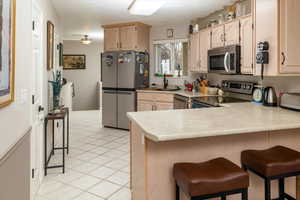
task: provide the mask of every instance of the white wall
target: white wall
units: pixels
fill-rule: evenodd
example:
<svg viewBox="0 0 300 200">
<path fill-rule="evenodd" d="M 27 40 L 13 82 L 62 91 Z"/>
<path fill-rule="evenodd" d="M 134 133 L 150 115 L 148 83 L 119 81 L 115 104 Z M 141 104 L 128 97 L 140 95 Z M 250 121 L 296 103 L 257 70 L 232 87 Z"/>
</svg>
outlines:
<svg viewBox="0 0 300 200">
<path fill-rule="evenodd" d="M 31 68 L 32 64 L 31 57 L 31 13 L 31 0 L 17 0 L 16 13 L 17 11 L 16 20 L 16 61 L 15 84 L 15 92 L 16 98 L 15 102 L 8 106 L 0 109 L 0 159 L 4 153 L 8 151 L 25 133 L 26 129 L 30 128 L 30 100 L 31 78 Z M 25 99 L 21 100 L 20 96 L 22 92 L 26 94 Z"/>
<path fill-rule="evenodd" d="M 31 125 L 31 99 L 32 79 L 33 81 L 32 73 L 33 69 L 32 52 L 32 0 L 16 0 L 16 61 L 15 84 L 15 92 L 16 100 L 10 105 L 0 109 L 0 158 L 10 150 L 28 130 Z M 43 72 L 43 105 L 47 111 L 48 93 L 48 77 L 50 73 L 46 69 L 46 47 L 47 43 L 46 39 L 47 27 L 46 20 L 50 20 L 54 23 L 58 36 L 60 33 L 60 27 L 59 20 L 52 5 L 50 0 L 34 0 L 39 6 L 43 13 L 43 36 L 42 40 L 43 46 L 43 57 L 44 61 L 41 67 Z M 30 160 L 30 155 L 26 155 L 23 162 L 21 159 L 19 165 L 23 165 L 26 160 Z M 43 141 L 39 141 L 41 145 L 43 145 Z M 22 177 L 18 177 L 23 180 Z M 23 184 L 29 184 L 28 182 Z"/>
<path fill-rule="evenodd" d="M 95 41 L 89 45 L 83 45 L 78 41 L 64 41 L 64 54 L 82 54 L 86 55 L 86 70 L 64 70 L 64 77 L 69 81 L 73 82 L 75 87 L 75 96 L 73 99 L 73 111 L 84 110 L 95 110 L 99 109 L 99 96 L 100 92 L 97 84 L 101 78 L 101 54 L 103 51 L 103 42 Z"/>
</svg>

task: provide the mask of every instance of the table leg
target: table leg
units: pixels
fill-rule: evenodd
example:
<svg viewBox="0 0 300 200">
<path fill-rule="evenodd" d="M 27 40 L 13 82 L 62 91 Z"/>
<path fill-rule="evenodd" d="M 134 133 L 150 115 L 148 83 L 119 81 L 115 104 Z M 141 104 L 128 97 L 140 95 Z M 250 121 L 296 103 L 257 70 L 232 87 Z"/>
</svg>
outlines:
<svg viewBox="0 0 300 200">
<path fill-rule="evenodd" d="M 63 143 L 62 141 L 63 145 L 63 149 L 62 147 L 63 151 L 63 173 L 65 173 L 65 117 L 63 120 Z"/>
<path fill-rule="evenodd" d="M 55 129 L 54 131 L 55 127 L 55 120 L 53 120 L 52 127 L 52 155 L 56 154 L 55 153 L 55 149 L 54 151 L 55 145 L 54 146 L 55 137 Z"/>
<path fill-rule="evenodd" d="M 68 108 L 67 115 L 67 154 L 69 154 L 69 133 L 70 135 L 69 130 L 69 110 Z"/>
<path fill-rule="evenodd" d="M 44 146 L 44 152 L 45 150 L 44 154 L 45 158 L 44 159 L 44 171 L 45 169 L 44 173 L 46 177 L 47 175 L 47 130 L 48 120 L 45 119 L 44 126 L 44 143 L 45 141 Z"/>
</svg>

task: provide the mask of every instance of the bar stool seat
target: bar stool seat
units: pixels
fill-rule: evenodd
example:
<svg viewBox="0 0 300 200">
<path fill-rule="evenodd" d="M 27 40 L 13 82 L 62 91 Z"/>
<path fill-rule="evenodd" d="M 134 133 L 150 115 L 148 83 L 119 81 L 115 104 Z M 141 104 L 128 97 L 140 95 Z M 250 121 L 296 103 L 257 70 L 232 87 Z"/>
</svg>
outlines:
<svg viewBox="0 0 300 200">
<path fill-rule="evenodd" d="M 262 150 L 246 150 L 241 153 L 241 159 L 242 165 L 245 170 L 249 170 L 261 177 L 265 180 L 265 200 L 271 200 L 271 180 L 279 180 L 279 199 L 296 199 L 285 193 L 284 188 L 285 188 L 284 183 L 284 179 L 289 177 L 298 176 L 300 175 L 300 152 L 281 146 L 276 146 L 270 149 Z"/>
<path fill-rule="evenodd" d="M 175 164 L 173 169 L 174 177 L 178 186 L 187 194 L 191 197 L 195 197 L 205 195 L 216 194 L 224 192 L 238 191 L 239 190 L 244 189 L 243 191 L 248 188 L 249 184 L 249 178 L 248 173 L 244 171 L 239 167 L 225 158 L 219 158 L 203 163 L 179 163 Z M 241 191 L 234 193 L 242 193 Z"/>
</svg>

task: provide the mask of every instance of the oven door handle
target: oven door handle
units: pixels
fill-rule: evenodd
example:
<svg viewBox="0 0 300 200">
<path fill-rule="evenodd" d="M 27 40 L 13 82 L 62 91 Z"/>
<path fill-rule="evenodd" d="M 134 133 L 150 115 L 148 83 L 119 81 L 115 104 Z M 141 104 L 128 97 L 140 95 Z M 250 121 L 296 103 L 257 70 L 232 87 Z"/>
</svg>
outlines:
<svg viewBox="0 0 300 200">
<path fill-rule="evenodd" d="M 229 69 L 227 65 L 228 57 L 229 57 L 229 53 L 227 51 L 224 58 L 224 67 L 227 73 L 229 73 Z"/>
</svg>

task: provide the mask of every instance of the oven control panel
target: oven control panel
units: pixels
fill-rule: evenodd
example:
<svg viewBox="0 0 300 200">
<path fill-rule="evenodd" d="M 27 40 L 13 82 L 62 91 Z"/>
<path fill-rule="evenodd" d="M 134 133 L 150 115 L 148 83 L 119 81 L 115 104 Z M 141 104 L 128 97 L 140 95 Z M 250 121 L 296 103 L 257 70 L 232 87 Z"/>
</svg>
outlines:
<svg viewBox="0 0 300 200">
<path fill-rule="evenodd" d="M 254 89 L 255 83 L 247 82 L 236 81 L 232 81 L 224 80 L 222 83 L 222 90 L 227 91 L 225 92 L 230 92 L 244 94 L 250 95 L 252 94 Z"/>
</svg>

